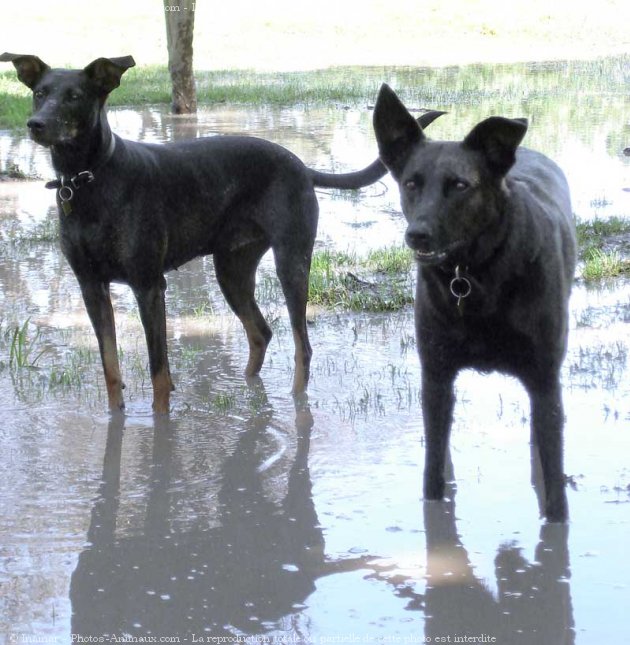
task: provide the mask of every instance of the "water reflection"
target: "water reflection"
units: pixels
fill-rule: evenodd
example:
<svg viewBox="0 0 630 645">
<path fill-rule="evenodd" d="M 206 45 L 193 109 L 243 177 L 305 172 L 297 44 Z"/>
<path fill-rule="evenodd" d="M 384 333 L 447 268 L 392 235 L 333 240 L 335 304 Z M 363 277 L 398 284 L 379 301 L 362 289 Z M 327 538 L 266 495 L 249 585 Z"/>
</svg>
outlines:
<svg viewBox="0 0 630 645">
<path fill-rule="evenodd" d="M 217 473 L 209 474 L 218 484 L 218 493 L 181 522 L 181 508 L 189 503 L 185 451 L 179 444 L 179 421 L 155 420 L 152 453 L 144 475 L 150 482 L 143 500 L 134 502 L 145 505 L 143 527 L 131 532 L 121 505 L 121 466 L 125 428 L 124 416 L 110 419 L 103 465 L 102 483 L 93 505 L 87 537 L 89 544 L 81 554 L 71 580 L 72 633 L 88 638 L 119 634 L 191 637 L 195 635 L 228 636 L 268 633 L 289 635 L 299 642 L 308 642 L 323 634 L 309 631 L 309 599 L 323 576 L 364 571 L 364 579 L 382 583 L 396 597 L 405 601 L 410 623 L 424 624 L 424 637 L 438 643 L 438 638 L 486 635 L 495 642 L 517 644 L 574 644 L 573 616 L 569 583 L 568 526 L 543 523 L 533 561 L 528 562 L 516 541 L 501 545 L 495 557 L 497 595 L 478 577 L 457 527 L 454 487 L 449 488 L 447 502 L 424 504 L 424 526 L 426 537 L 426 586 L 424 594 L 417 589 L 422 580 L 399 574 L 396 566 L 367 555 L 337 559 L 327 557 L 324 537 L 315 508 L 308 462 L 313 421 L 307 400 L 295 403 L 295 451 L 276 428 L 275 413 L 260 384 L 255 385 L 262 404 L 259 411 L 233 430 L 240 435 Z M 279 474 L 275 467 L 288 456 L 291 451 L 289 466 Z"/>
<path fill-rule="evenodd" d="M 572 644 L 575 640 L 574 624 L 569 582 L 568 525 L 556 524 L 542 524 L 534 562 L 527 561 L 517 543 L 505 543 L 499 549 L 494 561 L 498 593 L 496 598 L 486 584 L 476 576 L 467 551 L 457 531 L 455 509 L 455 487 L 451 484 L 447 494 L 449 500 L 441 503 L 424 503 L 427 555 L 427 584 L 425 602 L 426 623 L 425 636 L 436 642 L 449 635 L 487 636 L 497 640 L 487 642 L 509 643 L 513 645 Z"/>
<path fill-rule="evenodd" d="M 222 464 L 216 509 L 211 502 L 199 516 L 190 517 L 184 530 L 177 530 L 174 520 L 178 507 L 186 502 L 186 488 L 174 484 L 184 476 L 177 451 L 178 423 L 162 419 L 155 422 L 150 486 L 147 496 L 144 528 L 139 535 L 124 535 L 125 518 L 120 516 L 119 507 L 124 418 L 118 416 L 110 421 L 103 465 L 103 481 L 93 507 L 88 535 L 89 546 L 85 549 L 72 576 L 70 592 L 73 612 L 72 633 L 84 636 L 119 635 L 223 635 L 264 632 L 306 600 L 315 587 L 315 580 L 324 575 L 363 568 L 367 559 L 363 557 L 335 562 L 324 557 L 324 540 L 313 503 L 308 462 L 310 438 L 313 421 L 307 402 L 301 401 L 295 411 L 296 450 L 287 477 L 286 495 L 276 501 L 268 480 L 272 466 L 282 457 L 287 446 L 274 427 L 274 412 L 268 402 L 247 422 L 231 455 Z M 201 515 L 216 513 L 212 519 Z"/>
</svg>

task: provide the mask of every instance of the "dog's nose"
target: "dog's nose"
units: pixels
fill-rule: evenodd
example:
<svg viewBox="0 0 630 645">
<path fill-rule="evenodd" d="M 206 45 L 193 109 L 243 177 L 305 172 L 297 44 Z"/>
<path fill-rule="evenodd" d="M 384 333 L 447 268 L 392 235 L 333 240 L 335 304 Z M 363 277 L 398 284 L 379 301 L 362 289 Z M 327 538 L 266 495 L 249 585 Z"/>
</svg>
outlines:
<svg viewBox="0 0 630 645">
<path fill-rule="evenodd" d="M 36 133 L 41 133 L 45 128 L 45 124 L 44 120 L 36 117 L 31 117 L 27 122 L 27 126 L 31 132 Z"/>
<path fill-rule="evenodd" d="M 408 246 L 413 249 L 423 251 L 430 249 L 432 236 L 428 226 L 421 225 L 408 229 L 405 235 L 405 239 Z"/>
</svg>

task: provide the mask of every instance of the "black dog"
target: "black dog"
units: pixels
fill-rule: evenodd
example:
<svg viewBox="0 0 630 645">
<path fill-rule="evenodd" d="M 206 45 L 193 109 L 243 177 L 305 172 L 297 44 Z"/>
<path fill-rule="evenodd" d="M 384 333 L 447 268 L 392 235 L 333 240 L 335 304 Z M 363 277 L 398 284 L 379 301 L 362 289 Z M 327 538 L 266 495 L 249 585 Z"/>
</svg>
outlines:
<svg viewBox="0 0 630 645">
<path fill-rule="evenodd" d="M 311 355 L 305 316 L 311 258 L 319 213 L 314 187 L 354 189 L 371 184 L 388 172 L 379 160 L 359 172 L 337 175 L 308 170 L 298 158 L 277 144 L 251 137 L 221 136 L 157 145 L 126 141 L 111 133 L 104 107 L 108 94 L 119 85 L 122 74 L 135 63 L 132 57 L 99 58 L 82 70 L 51 69 L 36 56 L 4 53 L 0 60 L 14 63 L 20 80 L 33 91 L 34 113 L 27 124 L 34 141 L 51 148 L 52 162 L 59 178 L 47 186 L 57 188 L 62 249 L 79 282 L 86 307 L 97 337 L 106 381 L 110 410 L 124 407 L 109 283 L 120 282 L 130 285 L 136 297 L 147 340 L 155 411 L 167 413 L 172 385 L 167 355 L 164 295 L 166 284 L 163 274 L 201 255 L 213 254 L 217 280 L 227 300 L 245 328 L 249 344 L 248 377 L 259 373 L 272 334 L 254 299 L 256 269 L 263 254 L 272 247 L 278 276 L 286 298 L 295 344 L 294 392 L 302 391 L 307 385 Z M 442 113 L 431 111 L 420 118 L 424 127 Z"/>
<path fill-rule="evenodd" d="M 389 86 L 382 86 L 374 112 L 374 125 L 381 158 L 399 184 L 403 212 L 408 222 L 405 239 L 419 260 L 415 309 L 416 331 L 422 370 L 422 404 L 426 442 L 424 493 L 426 499 L 442 499 L 444 491 L 444 468 L 454 402 L 454 380 L 460 369 L 497 370 L 519 377 L 530 396 L 532 439 L 539 449 L 545 488 L 545 514 L 549 521 L 564 521 L 567 516 L 562 440 L 563 412 L 559 375 L 567 344 L 568 302 L 576 264 L 576 243 L 568 186 L 562 171 L 542 154 L 518 147 L 527 129 L 526 120 L 492 117 L 476 125 L 462 142 L 430 142 Z"/>
</svg>

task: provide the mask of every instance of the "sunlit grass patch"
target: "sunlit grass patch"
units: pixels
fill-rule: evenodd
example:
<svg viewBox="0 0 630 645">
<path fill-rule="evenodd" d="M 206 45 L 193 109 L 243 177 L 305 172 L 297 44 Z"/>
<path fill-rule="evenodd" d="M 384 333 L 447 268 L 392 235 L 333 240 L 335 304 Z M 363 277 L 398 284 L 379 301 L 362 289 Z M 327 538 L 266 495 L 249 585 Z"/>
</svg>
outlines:
<svg viewBox="0 0 630 645">
<path fill-rule="evenodd" d="M 630 221 L 621 217 L 613 217 L 605 219 L 596 219 L 586 222 L 580 222 L 576 226 L 578 240 L 579 256 L 583 262 L 582 277 L 587 281 L 594 281 L 617 277 L 630 273 L 630 260 L 622 256 L 617 250 L 606 248 L 606 242 L 617 237 L 630 237 Z"/>
<path fill-rule="evenodd" d="M 215 394 L 211 402 L 211 407 L 216 413 L 226 414 L 234 409 L 237 404 L 237 396 L 235 392 L 222 392 Z"/>
<path fill-rule="evenodd" d="M 73 388 L 78 389 L 83 386 L 86 370 L 90 370 L 91 378 L 95 374 L 99 374 L 98 366 L 100 362 L 96 351 L 85 347 L 74 347 L 64 355 L 62 361 L 56 361 L 49 367 L 47 378 L 48 386 L 50 390 L 59 389 L 69 389 Z"/>
<path fill-rule="evenodd" d="M 314 305 L 332 308 L 341 308 L 356 311 L 397 311 L 413 302 L 412 282 L 410 274 L 412 263 L 411 255 L 406 249 L 399 247 L 388 247 L 371 251 L 365 256 L 358 256 L 352 253 L 326 250 L 316 252 L 313 257 L 309 287 L 309 302 Z"/>
<path fill-rule="evenodd" d="M 413 255 L 409 248 L 402 246 L 393 246 L 373 250 L 369 253 L 366 259 L 367 266 L 376 272 L 391 275 L 408 272 L 413 268 L 414 264 Z"/>
<path fill-rule="evenodd" d="M 617 251 L 609 251 L 595 248 L 588 252 L 582 273 L 583 277 L 586 281 L 595 281 L 604 279 L 617 277 L 630 272 L 630 260 L 623 259 Z"/>
</svg>

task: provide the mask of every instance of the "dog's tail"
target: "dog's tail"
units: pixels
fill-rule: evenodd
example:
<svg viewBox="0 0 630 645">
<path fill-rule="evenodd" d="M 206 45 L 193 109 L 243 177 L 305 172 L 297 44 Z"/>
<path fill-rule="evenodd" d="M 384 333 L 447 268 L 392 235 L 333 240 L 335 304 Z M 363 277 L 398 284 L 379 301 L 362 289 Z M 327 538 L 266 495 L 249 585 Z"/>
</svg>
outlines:
<svg viewBox="0 0 630 645">
<path fill-rule="evenodd" d="M 316 187 L 346 189 L 352 190 L 365 187 L 374 183 L 383 177 L 388 171 L 384 164 L 378 159 L 377 159 L 362 170 L 346 173 L 335 174 L 309 169 L 313 183 Z M 446 113 L 442 111 L 432 110 L 424 113 L 417 118 L 419 125 L 424 129 L 436 119 Z"/>
<path fill-rule="evenodd" d="M 382 178 L 388 171 L 379 158 L 362 170 L 352 172 L 339 174 L 327 173 L 309 169 L 314 185 L 318 187 L 344 189 L 358 189 L 372 184 Z"/>
</svg>

